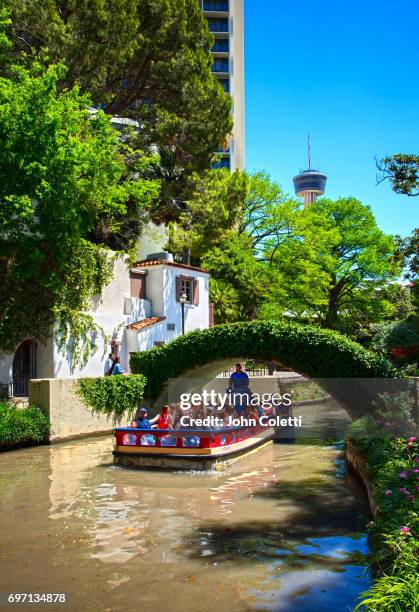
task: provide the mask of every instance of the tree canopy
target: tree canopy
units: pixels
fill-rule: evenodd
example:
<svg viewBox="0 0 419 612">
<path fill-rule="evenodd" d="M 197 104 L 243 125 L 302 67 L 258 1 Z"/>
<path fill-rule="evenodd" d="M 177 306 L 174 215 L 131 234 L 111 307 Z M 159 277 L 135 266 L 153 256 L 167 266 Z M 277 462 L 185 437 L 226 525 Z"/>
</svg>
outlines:
<svg viewBox="0 0 419 612">
<path fill-rule="evenodd" d="M 165 152 L 162 158 L 167 173 L 176 174 L 183 171 L 187 174 L 209 168 L 214 151 L 218 150 L 232 129 L 231 101 L 211 71 L 212 58 L 210 52 L 213 40 L 198 2 L 193 0 L 68 0 L 57 2 L 49 0 L 5 0 L 11 12 L 12 22 L 9 28 L 15 59 L 30 64 L 35 57 L 42 57 L 53 63 L 63 60 L 69 68 L 60 85 L 64 88 L 78 84 L 82 92 L 88 91 L 95 105 L 114 115 L 134 117 L 141 127 L 142 143 L 157 145 Z"/>
<path fill-rule="evenodd" d="M 0 78 L 0 259 L 0 273 L 2 280 L 2 308 L 0 314 L 0 347 L 10 351 L 27 336 L 44 339 L 51 334 L 53 324 L 57 322 L 64 339 L 69 322 L 73 333 L 87 331 L 91 338 L 96 331 L 81 313 L 88 308 L 91 295 L 98 292 L 109 279 L 111 264 L 106 246 L 88 238 L 104 218 L 110 231 L 117 235 L 125 218 L 128 203 L 135 207 L 138 215 L 149 206 L 159 189 L 158 183 L 137 178 L 131 170 L 144 168 L 151 161 L 146 157 L 138 157 L 128 172 L 126 160 L 130 153 L 111 126 L 109 117 L 100 111 L 93 118 L 88 109 L 91 100 L 75 88 L 59 92 L 57 84 L 65 78 L 66 68 L 61 65 L 44 69 L 34 64 L 30 71 L 22 67 L 13 69 L 12 78 Z"/>
<path fill-rule="evenodd" d="M 378 227 L 370 208 L 354 198 L 349 197 L 336 200 L 320 199 L 300 213 L 296 232 L 276 252 L 273 263 L 281 277 L 287 303 L 297 305 L 308 314 L 318 316 L 324 326 L 337 329 L 339 317 L 351 317 L 351 313 L 368 317 L 368 310 L 376 308 L 379 304 L 377 290 L 391 280 L 395 279 L 400 268 L 394 260 L 394 237 L 385 235 Z"/>
<path fill-rule="evenodd" d="M 379 182 L 389 180 L 392 186 L 393 190 L 397 193 L 413 197 L 419 196 L 419 155 L 409 154 L 393 154 L 395 155 L 385 157 L 376 164 L 380 173 Z"/>
</svg>

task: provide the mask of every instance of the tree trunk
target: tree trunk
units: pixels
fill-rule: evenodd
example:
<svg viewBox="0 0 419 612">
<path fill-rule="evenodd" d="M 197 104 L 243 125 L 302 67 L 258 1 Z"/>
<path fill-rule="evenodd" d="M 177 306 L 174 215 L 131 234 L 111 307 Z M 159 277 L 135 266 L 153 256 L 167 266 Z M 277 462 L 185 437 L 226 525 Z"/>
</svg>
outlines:
<svg viewBox="0 0 419 612">
<path fill-rule="evenodd" d="M 190 265 L 190 248 L 186 247 L 184 247 L 182 251 L 182 264 L 189 265 Z"/>
</svg>

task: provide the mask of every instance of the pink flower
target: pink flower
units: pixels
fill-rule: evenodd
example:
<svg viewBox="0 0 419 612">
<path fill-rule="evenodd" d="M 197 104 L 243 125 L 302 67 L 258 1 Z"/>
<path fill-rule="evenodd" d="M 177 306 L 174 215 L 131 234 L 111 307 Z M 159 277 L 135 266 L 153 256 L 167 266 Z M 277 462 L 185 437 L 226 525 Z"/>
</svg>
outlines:
<svg viewBox="0 0 419 612">
<path fill-rule="evenodd" d="M 408 475 L 407 476 L 407 472 L 403 471 L 399 474 L 399 477 L 402 479 L 407 479 Z"/>
<path fill-rule="evenodd" d="M 414 443 L 418 440 L 417 439 L 416 437 L 413 437 L 409 438 L 408 442 L 410 443 Z"/>
<path fill-rule="evenodd" d="M 392 495 L 392 490 L 388 489 L 385 491 L 385 496 L 389 496 Z"/>
<path fill-rule="evenodd" d="M 406 526 L 404 526 L 400 528 L 400 533 L 402 534 L 411 535 L 410 529 Z"/>
<path fill-rule="evenodd" d="M 413 501 L 414 500 L 414 496 L 413 495 L 409 495 L 407 499 L 410 501 Z"/>
<path fill-rule="evenodd" d="M 412 471 L 415 473 L 419 473 L 419 468 L 416 468 Z"/>
<path fill-rule="evenodd" d="M 406 494 L 407 493 L 407 489 L 405 487 L 401 487 L 400 489 L 399 487 L 399 492 L 402 493 Z"/>
</svg>

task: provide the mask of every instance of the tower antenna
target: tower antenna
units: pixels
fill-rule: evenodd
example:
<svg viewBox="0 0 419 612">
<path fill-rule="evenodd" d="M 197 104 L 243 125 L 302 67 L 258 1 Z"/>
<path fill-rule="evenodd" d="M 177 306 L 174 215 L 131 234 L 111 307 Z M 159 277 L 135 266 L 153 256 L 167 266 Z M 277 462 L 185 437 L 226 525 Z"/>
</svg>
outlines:
<svg viewBox="0 0 419 612">
<path fill-rule="evenodd" d="M 311 167 L 311 136 L 312 135 L 308 134 L 308 168 L 310 171 Z"/>
<path fill-rule="evenodd" d="M 328 176 L 314 169 L 313 170 L 311 163 L 311 135 L 309 132 L 307 140 L 307 146 L 308 168 L 305 170 L 301 170 L 299 174 L 293 178 L 296 196 L 304 199 L 304 206 L 308 206 L 314 203 L 318 197 L 324 195 Z"/>
</svg>

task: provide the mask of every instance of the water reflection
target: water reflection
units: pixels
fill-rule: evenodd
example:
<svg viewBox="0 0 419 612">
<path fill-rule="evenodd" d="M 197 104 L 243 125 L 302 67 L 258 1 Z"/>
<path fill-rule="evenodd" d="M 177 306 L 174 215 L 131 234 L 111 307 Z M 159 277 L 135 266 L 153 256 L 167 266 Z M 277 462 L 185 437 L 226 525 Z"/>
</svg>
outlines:
<svg viewBox="0 0 419 612">
<path fill-rule="evenodd" d="M 369 583 L 365 570 L 367 509 L 365 500 L 356 483 L 348 477 L 338 449 L 315 446 L 271 446 L 239 463 L 223 474 L 138 472 L 111 466 L 112 441 L 107 437 L 3 454 L 0 458 L 0 476 L 2 545 L 0 549 L 0 590 L 21 589 L 60 589 L 71 594 L 69 609 L 122 610 L 137 608 L 154 611 L 164 606 L 168 611 L 265 609 L 280 610 L 345 609 Z"/>
</svg>

